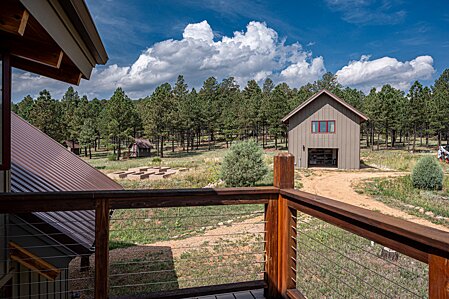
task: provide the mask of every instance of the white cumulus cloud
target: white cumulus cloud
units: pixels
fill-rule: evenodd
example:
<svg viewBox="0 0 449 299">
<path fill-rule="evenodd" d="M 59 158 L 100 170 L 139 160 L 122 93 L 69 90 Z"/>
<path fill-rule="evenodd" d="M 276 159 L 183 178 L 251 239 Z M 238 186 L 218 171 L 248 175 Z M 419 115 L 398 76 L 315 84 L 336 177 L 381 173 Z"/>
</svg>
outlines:
<svg viewBox="0 0 449 299">
<path fill-rule="evenodd" d="M 385 84 L 389 84 L 402 90 L 408 89 L 414 80 L 425 80 L 430 79 L 435 71 L 433 65 L 433 58 L 430 56 L 419 56 L 412 60 L 403 62 L 399 61 L 395 58 L 388 57 L 384 57 L 370 61 L 370 56 L 364 54 L 359 61 L 352 61 L 337 72 L 337 80 L 343 85 L 361 89 L 366 92 L 373 87 L 380 87 Z"/>
<path fill-rule="evenodd" d="M 305 51 L 299 43 L 286 44 L 284 39 L 280 39 L 276 31 L 268 27 L 265 23 L 253 21 L 249 23 L 244 31 L 236 31 L 230 36 L 224 36 L 219 39 L 215 39 L 213 30 L 206 20 L 196 24 L 189 24 L 184 29 L 182 40 L 170 39 L 156 43 L 144 51 L 135 62 L 128 66 L 111 65 L 93 71 L 90 81 L 83 80 L 78 90 L 83 94 L 87 94 L 91 96 L 109 96 L 116 87 L 120 86 L 133 97 L 138 97 L 150 94 L 157 85 L 166 82 L 173 83 L 179 74 L 183 74 L 190 86 L 200 87 L 205 79 L 210 76 L 215 76 L 219 80 L 233 75 L 240 85 L 245 85 L 248 80 L 254 79 L 260 82 L 270 76 L 275 82 L 286 81 L 296 88 L 305 83 L 316 81 L 325 71 L 323 57 L 314 58 L 310 52 Z M 55 98 L 61 95 L 66 85 L 55 82 L 51 83 L 45 78 L 28 74 L 20 74 L 16 81 L 23 81 L 14 85 L 14 94 L 21 95 L 28 93 L 35 94 L 41 89 L 33 89 L 32 86 L 44 86 L 55 93 Z M 36 84 L 37 80 L 45 84 Z"/>
</svg>

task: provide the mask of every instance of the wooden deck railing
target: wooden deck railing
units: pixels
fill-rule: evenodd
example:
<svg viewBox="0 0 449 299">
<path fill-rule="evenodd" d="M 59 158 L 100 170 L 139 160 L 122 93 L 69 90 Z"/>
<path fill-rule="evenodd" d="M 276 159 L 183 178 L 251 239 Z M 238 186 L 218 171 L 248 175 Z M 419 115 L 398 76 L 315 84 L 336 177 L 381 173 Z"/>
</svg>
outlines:
<svg viewBox="0 0 449 299">
<path fill-rule="evenodd" d="M 247 289 L 265 286 L 267 298 L 305 298 L 296 288 L 296 279 L 302 275 L 297 270 L 296 236 L 302 232 L 296 230 L 296 216 L 299 211 L 390 248 L 429 265 L 429 299 L 449 299 L 449 237 L 448 233 L 322 197 L 299 191 L 294 189 L 294 157 L 288 154 L 282 154 L 275 157 L 274 166 L 274 187 L 214 189 L 163 190 L 37 193 L 0 194 L 0 213 L 18 213 L 79 210 L 96 210 L 95 277 L 95 298 L 109 298 L 108 276 L 109 238 L 109 211 L 115 209 L 210 206 L 217 205 L 265 204 L 265 281 L 230 285 L 224 285 L 186 290 L 178 290 L 158 294 L 157 297 L 178 298 Z"/>
</svg>

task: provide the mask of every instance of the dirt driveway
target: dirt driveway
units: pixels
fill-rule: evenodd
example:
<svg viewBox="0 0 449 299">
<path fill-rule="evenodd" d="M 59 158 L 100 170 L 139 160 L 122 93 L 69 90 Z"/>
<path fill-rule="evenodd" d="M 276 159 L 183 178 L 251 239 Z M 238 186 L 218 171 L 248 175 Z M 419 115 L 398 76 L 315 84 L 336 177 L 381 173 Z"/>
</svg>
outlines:
<svg viewBox="0 0 449 299">
<path fill-rule="evenodd" d="M 310 170 L 311 174 L 307 176 L 301 175 L 301 181 L 303 185 L 302 191 L 330 198 L 361 207 L 382 212 L 382 213 L 411 221 L 417 223 L 447 231 L 449 231 L 445 226 L 438 225 L 426 220 L 409 214 L 400 210 L 388 206 L 364 194 L 359 194 L 354 190 L 354 186 L 362 180 L 372 178 L 401 176 L 407 174 L 402 172 L 380 171 L 365 170 L 355 171 L 321 170 Z"/>
</svg>

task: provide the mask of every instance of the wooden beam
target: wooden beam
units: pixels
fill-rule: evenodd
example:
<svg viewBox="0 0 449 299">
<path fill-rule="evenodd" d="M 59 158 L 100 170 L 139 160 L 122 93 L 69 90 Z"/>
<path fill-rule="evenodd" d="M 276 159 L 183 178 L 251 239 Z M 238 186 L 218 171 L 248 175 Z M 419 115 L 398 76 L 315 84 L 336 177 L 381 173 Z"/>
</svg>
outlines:
<svg viewBox="0 0 449 299">
<path fill-rule="evenodd" d="M 18 30 L 19 35 L 23 36 L 25 32 L 26 26 L 29 18 L 29 14 L 27 10 L 24 10 L 22 14 L 22 16 Z"/>
<path fill-rule="evenodd" d="M 16 68 L 17 68 L 47 77 L 65 82 L 76 85 L 79 85 L 82 75 L 77 68 L 69 63 L 65 59 L 66 55 L 63 55 L 62 61 L 61 63 L 57 62 L 59 65 L 59 69 L 16 56 L 11 56 L 11 65 Z M 62 53 L 58 52 L 57 60 L 59 60 L 60 54 Z"/>
<path fill-rule="evenodd" d="M 429 299 L 449 299 L 449 260 L 441 257 L 430 254 L 429 257 Z"/>
<path fill-rule="evenodd" d="M 338 201 L 293 189 L 280 190 L 281 194 L 289 199 L 289 206 L 297 209 L 305 213 L 323 220 L 329 223 L 343 228 L 349 231 L 389 247 L 424 262 L 428 262 L 428 254 L 431 253 L 442 257 L 449 258 L 449 233 L 436 229 L 397 218 L 377 212 L 355 206 Z"/>
<path fill-rule="evenodd" d="M 266 208 L 265 218 L 266 226 L 266 233 L 265 238 L 267 259 L 266 266 L 266 279 L 268 287 L 265 292 L 266 298 L 285 298 L 287 289 L 296 287 L 296 242 L 291 243 L 293 235 L 296 234 L 296 221 L 292 222 L 296 216 L 296 211 L 288 207 L 286 199 L 279 195 L 277 200 L 270 200 Z M 284 153 L 274 156 L 274 182 L 273 186 L 276 188 L 294 188 L 294 157 L 290 154 Z M 294 225 L 294 231 L 291 229 Z"/>
<path fill-rule="evenodd" d="M 172 299 L 193 298 L 205 296 L 211 296 L 226 293 L 246 291 L 260 289 L 261 289 L 267 286 L 263 280 L 252 281 L 235 283 L 215 285 L 199 287 L 195 287 L 172 290 L 162 291 L 136 295 L 130 295 L 114 296 L 114 299 Z"/>
<path fill-rule="evenodd" d="M 296 288 L 296 210 L 288 207 L 288 199 L 279 194 L 277 203 L 278 207 L 278 268 L 278 286 L 280 294 L 284 298 L 286 297 L 288 289 Z M 294 187 L 294 156 L 287 153 L 283 153 L 275 156 L 274 159 L 274 187 L 293 189 Z"/>
<path fill-rule="evenodd" d="M 10 259 L 17 262 L 23 266 L 45 277 L 50 280 L 55 280 L 61 271 L 56 267 L 37 256 L 13 242 L 9 242 L 9 251 Z"/>
<path fill-rule="evenodd" d="M 63 56 L 63 52 L 56 43 L 52 42 L 45 42 L 28 39 L 25 37 L 19 37 L 13 36 L 6 34 L 0 34 L 0 40 L 2 44 L 7 46 L 9 51 L 12 56 L 25 59 L 34 62 L 55 68 L 60 68 L 62 61 Z"/>
<path fill-rule="evenodd" d="M 95 294 L 95 298 L 100 299 L 109 299 L 109 199 L 96 200 L 95 227 Z"/>
<path fill-rule="evenodd" d="M 287 292 L 287 297 L 290 299 L 307 299 L 299 290 L 295 289 L 288 289 Z"/>
<path fill-rule="evenodd" d="M 110 199 L 110 209 L 125 208 L 152 208 L 227 205 L 252 204 L 262 204 L 267 203 L 270 199 L 277 200 L 279 190 L 273 187 L 245 187 L 241 188 L 207 189 L 205 188 L 193 189 L 151 190 L 129 190 L 95 191 L 57 192 L 48 192 L 0 193 L 0 213 L 19 213 L 59 211 L 80 210 L 91 210 L 95 209 L 95 199 Z"/>
<path fill-rule="evenodd" d="M 19 1 L 2 0 L 2 6 L 0 12 L 0 31 L 11 33 L 17 35 L 23 36 L 29 19 L 29 14 L 27 10 L 21 5 Z"/>
<path fill-rule="evenodd" d="M 8 52 L 0 52 L 1 57 L 2 61 L 1 71 L 2 75 L 0 79 L 2 84 L 1 95 L 1 100 L 2 108 L 0 112 L 2 115 L 1 128 L 2 132 L 0 138 L 2 138 L 1 159 L 0 170 L 4 170 L 5 173 L 11 169 L 11 84 L 12 78 L 11 57 Z M 11 186 L 6 186 L 8 191 Z M 8 178 L 8 185 L 10 185 L 10 181 Z"/>
</svg>

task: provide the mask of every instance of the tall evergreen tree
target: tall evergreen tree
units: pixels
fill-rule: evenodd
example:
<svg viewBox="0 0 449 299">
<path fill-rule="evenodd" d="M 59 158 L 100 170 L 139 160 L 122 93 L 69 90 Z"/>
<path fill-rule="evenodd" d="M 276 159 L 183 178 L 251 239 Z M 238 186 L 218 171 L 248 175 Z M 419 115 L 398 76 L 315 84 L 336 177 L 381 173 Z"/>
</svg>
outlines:
<svg viewBox="0 0 449 299">
<path fill-rule="evenodd" d="M 123 88 L 118 87 L 115 91 L 111 98 L 107 103 L 102 113 L 102 117 L 103 117 L 107 126 L 107 131 L 109 135 L 114 141 L 117 146 L 117 160 L 120 159 L 121 153 L 121 148 L 122 140 L 130 135 L 133 127 L 134 118 L 136 113 L 135 108 L 132 102 L 122 89 Z"/>
<path fill-rule="evenodd" d="M 446 69 L 435 82 L 433 89 L 432 100 L 432 104 L 431 125 L 435 131 L 437 135 L 438 144 L 440 147 L 443 136 L 446 132 L 446 138 L 449 143 L 449 77 L 449 69 Z"/>
<path fill-rule="evenodd" d="M 50 93 L 46 90 L 44 90 L 39 93 L 39 95 L 34 104 L 32 109 L 29 114 L 29 119 L 31 123 L 42 131 L 49 136 L 59 142 L 62 142 L 64 138 L 64 133 L 62 125 L 62 114 L 61 110 L 60 103 L 52 98 Z"/>
<path fill-rule="evenodd" d="M 35 102 L 33 98 L 29 95 L 26 95 L 23 100 L 13 107 L 15 107 L 15 109 L 13 111 L 25 120 L 30 121 L 30 113 L 33 108 L 34 102 Z"/>
</svg>

